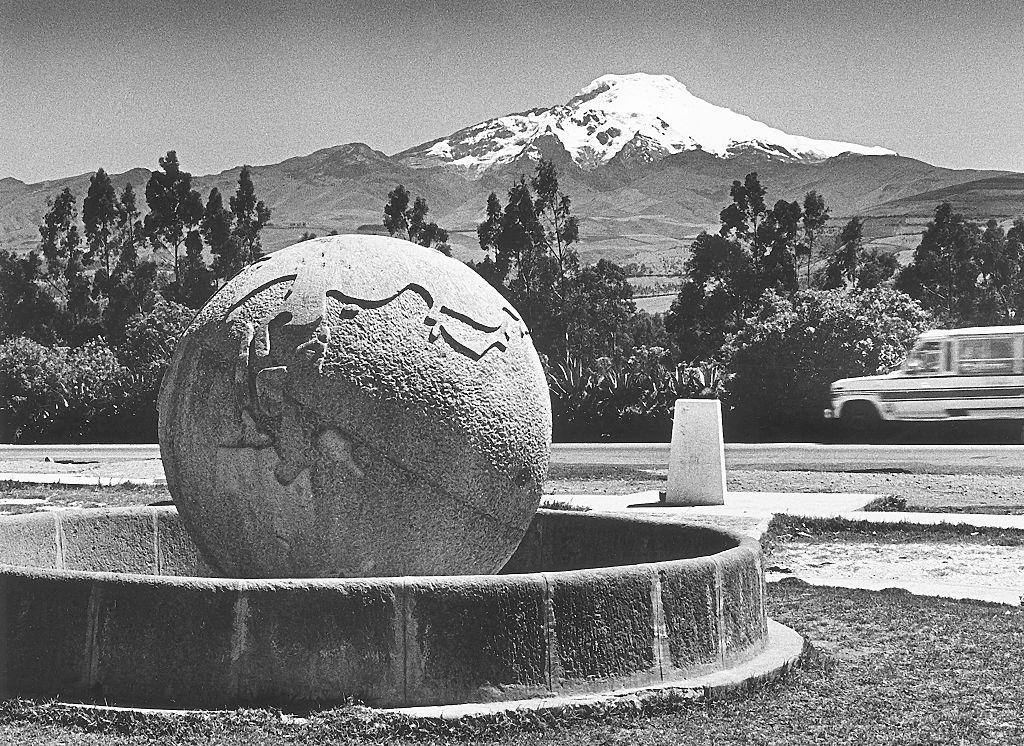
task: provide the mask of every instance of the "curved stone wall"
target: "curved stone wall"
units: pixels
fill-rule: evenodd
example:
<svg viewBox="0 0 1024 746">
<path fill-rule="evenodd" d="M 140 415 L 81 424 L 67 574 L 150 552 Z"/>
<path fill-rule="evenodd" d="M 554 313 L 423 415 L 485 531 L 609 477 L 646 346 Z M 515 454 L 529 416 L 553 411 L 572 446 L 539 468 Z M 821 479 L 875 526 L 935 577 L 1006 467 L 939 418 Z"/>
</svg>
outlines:
<svg viewBox="0 0 1024 746">
<path fill-rule="evenodd" d="M 330 704 L 353 698 L 382 707 L 489 701 L 669 683 L 742 663 L 762 651 L 768 637 L 759 546 L 754 540 L 708 528 L 639 518 L 539 510 L 523 542 L 500 575 L 346 579 L 256 580 L 213 578 L 170 507 L 40 513 L 0 518 L 0 696 L 54 697 L 135 705 L 183 707 Z"/>
</svg>

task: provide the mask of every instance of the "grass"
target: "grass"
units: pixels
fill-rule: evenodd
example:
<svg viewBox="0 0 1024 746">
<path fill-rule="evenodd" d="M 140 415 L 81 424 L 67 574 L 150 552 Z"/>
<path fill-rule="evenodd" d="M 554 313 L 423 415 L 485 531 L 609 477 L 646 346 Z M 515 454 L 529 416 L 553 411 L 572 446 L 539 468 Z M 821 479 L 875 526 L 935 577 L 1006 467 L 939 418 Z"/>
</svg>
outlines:
<svg viewBox="0 0 1024 746">
<path fill-rule="evenodd" d="M 252 744 L 488 743 L 497 744 L 677 745 L 772 744 L 791 746 L 807 744 L 1024 744 L 1024 724 L 1018 714 L 1024 681 L 1019 652 L 1024 648 L 1024 609 L 992 604 L 915 596 L 899 591 L 874 592 L 809 586 L 794 580 L 769 587 L 769 615 L 803 634 L 816 648 L 803 667 L 783 680 L 751 693 L 705 702 L 653 703 L 643 706 L 595 707 L 558 715 L 499 716 L 451 722 L 426 722 L 378 715 L 357 707 L 321 712 L 299 721 L 269 710 L 169 718 L 73 709 L 23 701 L 0 702 L 0 743 L 66 744 L 123 746 L 152 743 L 245 746 Z M 1024 532 L 951 525 L 871 524 L 843 519 L 801 519 L 779 515 L 769 527 L 769 541 L 970 542 L 1016 546 L 1024 545 Z M 164 487 L 117 486 L 104 488 L 0 483 L 0 497 L 43 498 L 52 504 L 138 505 L 168 499 Z M 607 485 L 651 479 L 650 471 L 612 466 L 598 475 Z M 593 477 L 592 470 L 561 474 L 564 479 Z M 898 498 L 887 498 L 876 507 L 898 507 Z M 977 495 L 960 493 L 967 505 Z"/>
<path fill-rule="evenodd" d="M 125 484 L 114 486 L 38 484 L 5 481 L 0 481 L 0 498 L 12 498 L 22 500 L 43 500 L 49 506 L 80 508 L 95 507 L 124 507 L 138 505 L 146 505 L 156 502 L 169 500 L 170 496 L 165 486 L 157 486 L 133 484 Z M 30 505 L 0 505 L 0 514 L 8 514 L 35 511 L 37 507 Z"/>
<path fill-rule="evenodd" d="M 839 517 L 811 518 L 779 514 L 771 519 L 764 541 L 769 542 L 815 541 L 820 540 L 829 541 L 868 542 L 876 544 L 893 544 L 919 542 L 939 543 L 950 542 L 971 543 L 1015 547 L 1024 546 L 1024 530 L 974 526 L 967 524 L 942 523 L 936 524 L 918 524 L 898 522 L 886 523 L 875 523 L 864 520 L 853 520 Z"/>
<path fill-rule="evenodd" d="M 591 510 L 591 506 L 582 505 L 578 505 L 565 500 L 556 500 L 542 500 L 541 507 L 546 509 L 576 512 L 587 512 Z"/>
<path fill-rule="evenodd" d="M 197 717 L 170 719 L 69 710 L 19 702 L 0 705 L 0 743 L 67 744 L 112 744 L 170 743 L 215 745 L 382 743 L 602 744 L 677 745 L 772 744 L 791 746 L 810 744 L 1019 744 L 1024 742 L 1024 723 L 1019 716 L 1019 700 L 1024 684 L 1019 652 L 1024 646 L 1024 610 L 999 605 L 912 596 L 902 592 L 877 592 L 811 587 L 797 581 L 770 587 L 769 614 L 807 636 L 817 650 L 802 667 L 783 680 L 746 695 L 732 695 L 710 702 L 655 703 L 645 707 L 594 708 L 566 715 L 475 718 L 452 723 L 374 716 L 359 708 L 348 708 L 315 714 L 306 722 L 291 721 L 270 710 L 241 711 L 205 719 Z"/>
</svg>

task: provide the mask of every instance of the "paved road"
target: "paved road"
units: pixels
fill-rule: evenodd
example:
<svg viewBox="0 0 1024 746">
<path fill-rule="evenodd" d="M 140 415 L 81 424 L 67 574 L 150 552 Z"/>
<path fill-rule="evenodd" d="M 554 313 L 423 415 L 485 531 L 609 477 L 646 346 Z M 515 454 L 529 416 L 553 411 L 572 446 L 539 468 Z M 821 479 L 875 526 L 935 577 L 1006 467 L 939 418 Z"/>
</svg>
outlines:
<svg viewBox="0 0 1024 746">
<path fill-rule="evenodd" d="M 726 444 L 726 464 L 728 469 L 842 471 L 904 471 L 922 473 L 1024 473 L 1024 445 L 846 445 L 792 443 L 788 444 Z M 18 446 L 0 445 L 0 471 L 18 471 L 18 463 L 41 462 L 48 457 L 53 462 L 116 463 L 160 458 L 157 445 L 74 445 Z M 592 464 L 667 467 L 669 455 L 669 444 L 555 444 L 551 460 L 558 464 Z"/>
<path fill-rule="evenodd" d="M 725 448 L 726 465 L 728 469 L 840 471 L 903 471 L 921 473 L 1024 473 L 1024 445 L 846 445 L 803 443 L 773 443 L 769 444 L 727 444 Z M 668 461 L 669 448 L 667 444 L 558 444 L 553 449 L 553 463 L 564 463 L 631 465 L 665 465 Z"/>
</svg>

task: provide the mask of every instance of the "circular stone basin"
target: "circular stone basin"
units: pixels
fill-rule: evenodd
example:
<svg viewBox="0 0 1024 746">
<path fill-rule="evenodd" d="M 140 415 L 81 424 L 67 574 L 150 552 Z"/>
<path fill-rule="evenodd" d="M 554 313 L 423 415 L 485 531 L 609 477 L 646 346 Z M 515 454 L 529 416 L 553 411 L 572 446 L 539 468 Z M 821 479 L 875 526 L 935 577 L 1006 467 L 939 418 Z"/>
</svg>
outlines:
<svg viewBox="0 0 1024 746">
<path fill-rule="evenodd" d="M 0 695 L 165 707 L 324 706 L 356 699 L 381 708 L 520 699 L 670 684 L 737 667 L 762 654 L 769 641 L 760 550 L 755 540 L 721 530 L 647 518 L 540 510 L 520 546 L 499 575 L 352 579 L 244 580 L 213 577 L 171 506 L 37 513 L 0 518 Z"/>
</svg>

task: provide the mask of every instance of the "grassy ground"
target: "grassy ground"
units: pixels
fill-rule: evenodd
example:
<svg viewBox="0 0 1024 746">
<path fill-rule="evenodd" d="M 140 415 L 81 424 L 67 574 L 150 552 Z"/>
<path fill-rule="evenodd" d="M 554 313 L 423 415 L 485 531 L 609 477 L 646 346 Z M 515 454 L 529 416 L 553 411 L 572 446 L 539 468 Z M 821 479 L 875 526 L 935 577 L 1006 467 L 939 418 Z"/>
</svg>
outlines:
<svg viewBox="0 0 1024 746">
<path fill-rule="evenodd" d="M 727 488 L 733 491 L 758 492 L 841 492 L 899 496 L 906 501 L 906 510 L 928 512 L 964 512 L 1024 514 L 1024 480 L 1018 475 L 980 474 L 937 474 L 731 470 L 727 473 Z M 617 494 L 664 489 L 666 484 L 666 471 L 622 466 L 579 466 L 555 464 L 550 467 L 547 491 L 557 494 Z"/>
<path fill-rule="evenodd" d="M 680 744 L 777 744 L 781 746 L 812 744 L 1024 744 L 1024 723 L 1018 713 L 1024 678 L 1018 652 L 1024 647 L 1024 612 L 1020 608 L 913 596 L 900 592 L 874 592 L 810 587 L 796 581 L 770 587 L 769 614 L 805 635 L 819 651 L 807 664 L 784 680 L 756 692 L 705 703 L 658 704 L 643 710 L 597 709 L 581 715 L 525 718 L 511 722 L 498 717 L 451 724 L 409 722 L 401 719 L 372 719 L 356 709 L 320 713 L 305 723 L 283 721 L 276 713 L 257 711 L 205 720 L 158 721 L 126 717 L 115 718 L 16 703 L 0 706 L 0 744 L 127 744 L 162 743 L 242 745 L 261 744 L 411 743 L 576 744 Z"/>
<path fill-rule="evenodd" d="M 1024 611 L 1020 608 L 915 596 L 901 592 L 873 592 L 814 587 L 788 582 L 769 586 L 769 615 L 801 632 L 818 650 L 801 670 L 761 691 L 711 702 L 652 705 L 645 710 L 597 709 L 588 713 L 507 721 L 497 717 L 451 725 L 371 717 L 357 708 L 316 714 L 307 722 L 295 722 L 268 711 L 251 711 L 203 719 L 160 719 L 105 715 L 19 702 L 0 703 L 0 744 L 126 744 L 162 743 L 243 745 L 300 743 L 319 744 L 352 743 L 637 744 L 781 744 L 1024 744 L 1024 726 L 1018 714 L 1024 683 L 1019 651 L 1024 648 Z M 812 478 L 845 490 L 898 495 L 936 509 L 954 510 L 976 505 L 996 505 L 1009 511 L 1024 511 L 1024 495 L 999 475 L 943 478 L 939 475 L 828 474 L 795 472 L 742 472 L 729 474 L 732 490 L 789 490 Z M 990 529 L 913 528 L 868 525 L 849 521 L 778 518 L 773 525 L 770 542 L 858 541 L 875 542 L 970 542 L 1020 547 L 1024 534 Z M 165 487 L 93 488 L 0 484 L 0 498 L 43 499 L 50 505 L 137 505 L 167 500 Z M 547 491 L 565 494 L 588 491 L 625 492 L 657 488 L 665 482 L 660 474 L 622 468 L 574 470 L 556 466 Z M 3 509 L 28 510 L 39 506 L 23 505 Z M 599 485 L 602 489 L 580 489 L 581 485 Z"/>
<path fill-rule="evenodd" d="M 898 523 L 879 523 L 841 518 L 809 518 L 786 515 L 777 515 L 770 521 L 766 541 L 778 543 L 805 542 L 868 542 L 874 544 L 903 544 L 920 542 L 978 544 L 1012 547 L 1024 546 L 1024 530 L 951 524 L 921 525 Z"/>
<path fill-rule="evenodd" d="M 166 487 L 128 484 L 110 487 L 38 484 L 0 481 L 0 514 L 31 512 L 43 506 L 77 508 L 106 507 L 121 507 L 150 504 L 171 499 Z M 19 501 L 11 504 L 3 504 L 4 499 Z"/>
</svg>

